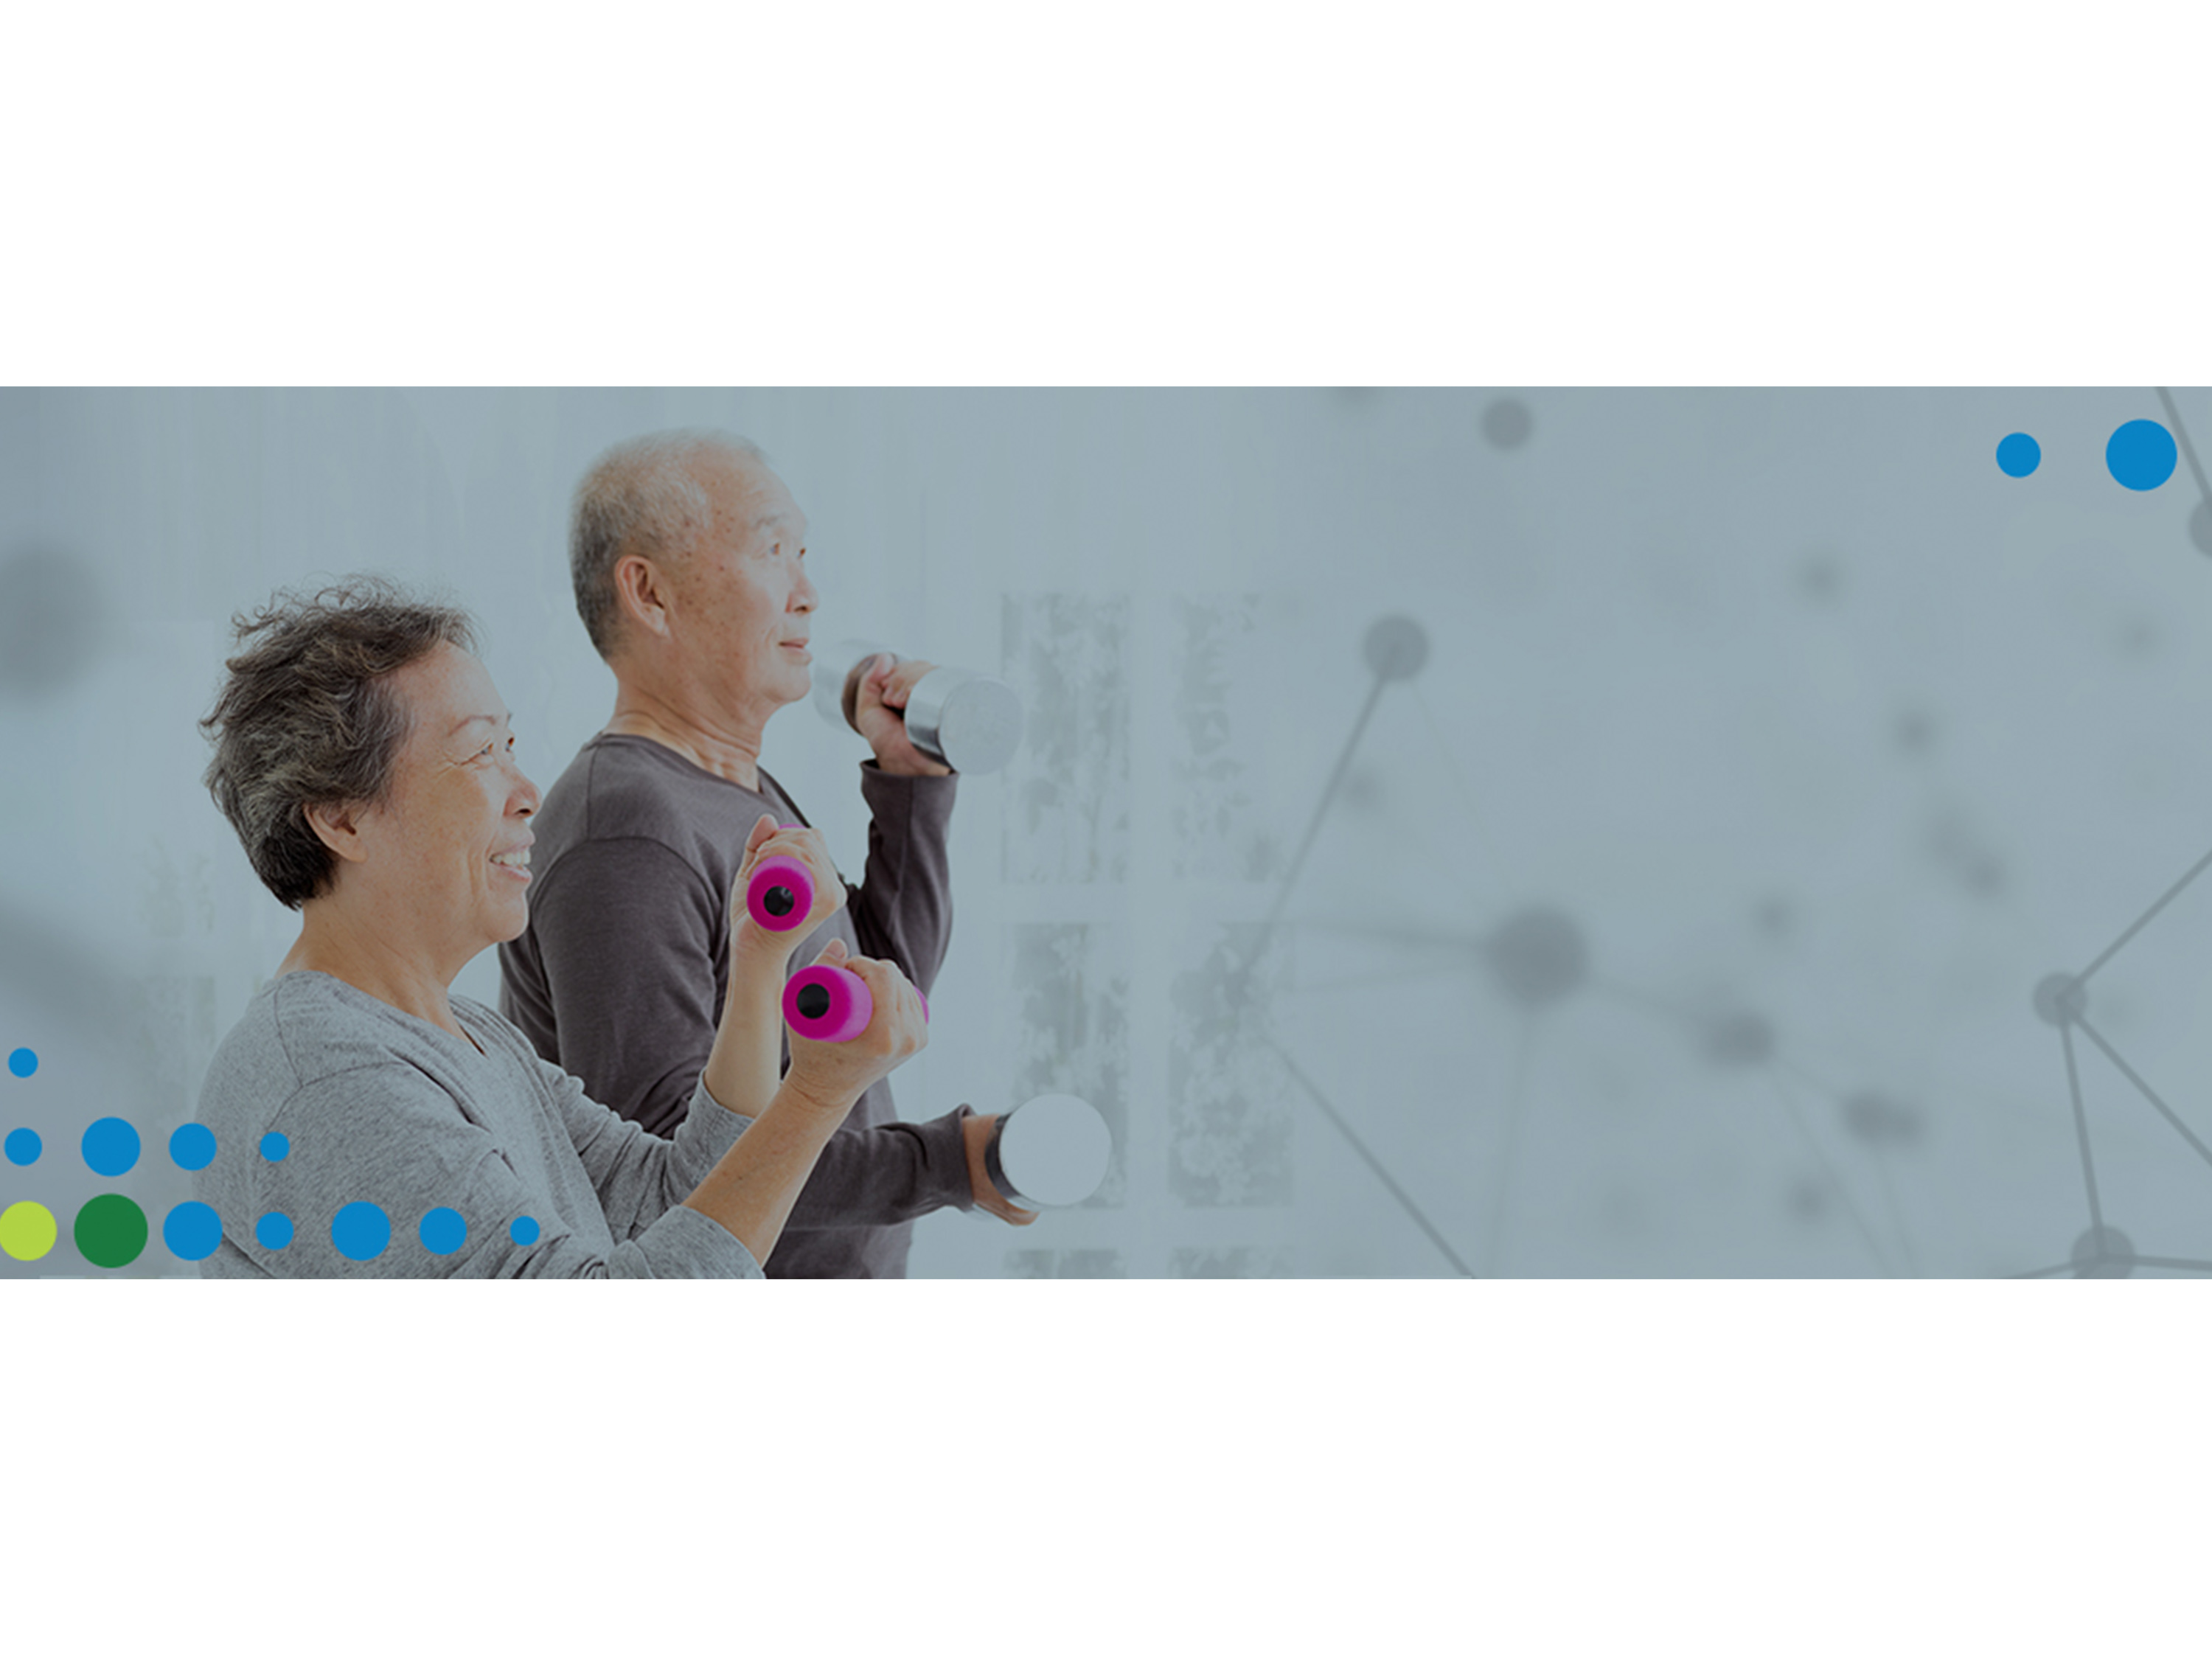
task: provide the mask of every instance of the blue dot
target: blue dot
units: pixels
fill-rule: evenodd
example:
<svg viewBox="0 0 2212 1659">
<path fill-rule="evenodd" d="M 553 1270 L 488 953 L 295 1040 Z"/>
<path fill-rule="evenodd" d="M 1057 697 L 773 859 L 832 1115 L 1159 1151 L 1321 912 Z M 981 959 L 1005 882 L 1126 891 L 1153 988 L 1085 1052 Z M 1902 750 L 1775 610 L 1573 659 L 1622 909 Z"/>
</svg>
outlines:
<svg viewBox="0 0 2212 1659">
<path fill-rule="evenodd" d="M 280 1133 L 271 1132 L 264 1134 L 259 1144 L 260 1155 L 266 1160 L 273 1163 L 283 1161 L 289 1154 L 289 1146 L 288 1138 Z"/>
<path fill-rule="evenodd" d="M 216 1212 L 204 1202 L 188 1201 L 174 1206 L 163 1222 L 163 1240 L 173 1254 L 185 1261 L 199 1261 L 212 1255 L 222 1239 L 221 1223 Z"/>
<path fill-rule="evenodd" d="M 515 1218 L 509 1230 L 511 1240 L 518 1245 L 528 1246 L 536 1243 L 540 1236 L 540 1225 L 533 1218 L 525 1216 Z"/>
<path fill-rule="evenodd" d="M 216 1141 L 211 1131 L 198 1123 L 187 1123 L 173 1133 L 169 1143 L 170 1157 L 179 1168 L 190 1171 L 204 1170 L 212 1162 L 216 1152 Z"/>
<path fill-rule="evenodd" d="M 27 1047 L 19 1047 L 10 1053 L 8 1062 L 9 1070 L 16 1078 L 28 1078 L 36 1071 L 39 1062 L 37 1053 Z"/>
<path fill-rule="evenodd" d="M 255 1224 L 255 1237 L 264 1250 L 277 1251 L 288 1248 L 294 1237 L 294 1224 L 290 1218 L 280 1212 L 270 1212 L 262 1216 Z"/>
<path fill-rule="evenodd" d="M 2024 478 L 2036 471 L 2040 461 L 2040 447 L 2035 439 L 2024 433 L 2013 433 L 2000 441 L 1996 452 L 1998 466 L 2007 476 Z"/>
<path fill-rule="evenodd" d="M 391 1224 L 385 1212 L 374 1203 L 356 1200 L 340 1208 L 331 1221 L 331 1243 L 339 1254 L 350 1261 L 367 1261 L 381 1255 L 391 1241 Z"/>
<path fill-rule="evenodd" d="M 2106 465 L 2114 479 L 2131 490 L 2147 491 L 2162 485 L 2174 471 L 2178 455 L 2175 439 L 2160 422 L 2140 418 L 2123 424 L 2112 434 L 2106 447 Z"/>
<path fill-rule="evenodd" d="M 19 1166 L 27 1166 L 37 1161 L 42 1151 L 42 1143 L 40 1136 L 33 1130 L 24 1127 L 9 1133 L 4 1143 L 5 1156 L 10 1163 Z"/>
<path fill-rule="evenodd" d="M 124 1119 L 110 1116 L 96 1121 L 85 1130 L 81 1146 L 86 1164 L 101 1176 L 116 1177 L 125 1174 L 136 1165 L 141 1152 L 141 1140 L 136 1129 Z"/>
<path fill-rule="evenodd" d="M 440 1207 L 428 1212 L 422 1219 L 419 1229 L 421 1241 L 425 1249 L 435 1255 L 449 1255 L 461 1248 L 466 1239 L 467 1227 L 465 1218 L 451 1207 Z"/>
</svg>

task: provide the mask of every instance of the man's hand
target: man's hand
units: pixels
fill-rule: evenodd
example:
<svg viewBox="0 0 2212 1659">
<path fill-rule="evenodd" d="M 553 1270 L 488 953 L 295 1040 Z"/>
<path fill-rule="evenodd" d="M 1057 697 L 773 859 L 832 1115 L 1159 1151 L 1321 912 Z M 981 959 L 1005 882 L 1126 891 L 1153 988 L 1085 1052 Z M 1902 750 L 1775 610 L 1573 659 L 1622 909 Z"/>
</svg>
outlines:
<svg viewBox="0 0 2212 1659">
<path fill-rule="evenodd" d="M 855 696 L 854 716 L 858 729 L 871 744 L 879 769 L 896 775 L 950 775 L 953 769 L 920 751 L 908 737 L 902 714 L 915 684 L 936 665 L 922 660 L 896 661 L 889 653 L 879 653 L 861 677 Z"/>
<path fill-rule="evenodd" d="M 986 1166 L 986 1151 L 998 1118 L 994 1115 L 973 1115 L 962 1122 L 966 1159 L 975 1206 L 1014 1225 L 1028 1225 L 1035 1220 L 1038 1212 L 1018 1207 L 1004 1196 L 990 1179 Z"/>
<path fill-rule="evenodd" d="M 847 890 L 829 856 L 827 846 L 818 830 L 803 826 L 781 828 L 772 815 L 759 815 L 747 840 L 740 867 L 732 885 L 730 903 L 732 938 L 740 952 L 752 952 L 782 967 L 802 941 L 847 902 Z M 754 870 L 768 858 L 790 856 L 805 866 L 812 879 L 813 902 L 805 920 L 787 931 L 772 933 L 758 926 L 750 917 L 745 897 Z"/>
</svg>

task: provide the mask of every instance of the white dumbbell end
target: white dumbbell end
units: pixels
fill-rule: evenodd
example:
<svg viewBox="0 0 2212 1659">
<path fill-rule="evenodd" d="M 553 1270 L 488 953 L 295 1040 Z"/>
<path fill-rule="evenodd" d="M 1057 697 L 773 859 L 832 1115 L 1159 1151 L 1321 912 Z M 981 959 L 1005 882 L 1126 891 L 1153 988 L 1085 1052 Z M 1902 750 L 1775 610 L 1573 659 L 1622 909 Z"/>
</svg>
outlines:
<svg viewBox="0 0 2212 1659">
<path fill-rule="evenodd" d="M 986 1171 L 1005 1197 L 1024 1207 L 1064 1207 L 1081 1203 L 1097 1191 L 1107 1175 L 1112 1150 L 1112 1134 L 1103 1115 L 1085 1101 L 1069 1094 L 1048 1094 L 1036 1097 L 1003 1115 L 995 1126 L 986 1152 Z"/>
</svg>

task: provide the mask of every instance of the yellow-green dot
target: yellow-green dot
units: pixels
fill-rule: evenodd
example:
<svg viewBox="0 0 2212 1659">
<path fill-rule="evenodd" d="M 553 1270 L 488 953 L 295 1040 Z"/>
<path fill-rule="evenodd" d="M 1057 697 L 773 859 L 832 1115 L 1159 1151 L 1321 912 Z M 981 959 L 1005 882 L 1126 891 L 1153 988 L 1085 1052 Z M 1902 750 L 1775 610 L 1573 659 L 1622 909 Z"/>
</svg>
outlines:
<svg viewBox="0 0 2212 1659">
<path fill-rule="evenodd" d="M 13 1259 L 28 1261 L 41 1259 L 51 1250 L 58 1237 L 58 1224 L 51 1212 L 40 1203 L 26 1200 L 15 1203 L 0 1214 L 0 1249 Z"/>
<path fill-rule="evenodd" d="M 143 1211 L 136 1202 L 119 1194 L 105 1194 L 93 1199 L 79 1210 L 74 1226 L 74 1238 L 80 1255 L 94 1266 L 117 1269 L 132 1262 L 143 1252 L 149 1236 L 149 1224 Z"/>
</svg>

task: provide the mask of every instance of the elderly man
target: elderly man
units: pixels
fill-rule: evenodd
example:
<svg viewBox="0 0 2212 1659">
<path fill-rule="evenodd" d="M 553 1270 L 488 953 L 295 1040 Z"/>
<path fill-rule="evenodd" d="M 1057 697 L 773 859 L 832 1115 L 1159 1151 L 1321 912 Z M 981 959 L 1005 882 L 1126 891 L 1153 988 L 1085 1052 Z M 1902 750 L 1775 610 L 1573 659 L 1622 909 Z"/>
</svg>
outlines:
<svg viewBox="0 0 2212 1659">
<path fill-rule="evenodd" d="M 753 444 L 726 434 L 685 431 L 652 434 L 616 445 L 592 466 L 576 489 L 570 547 L 574 596 L 588 635 L 617 681 L 614 715 L 550 789 L 537 823 L 527 929 L 501 949 L 503 1010 L 546 1058 L 581 1078 L 592 1095 L 657 1134 L 674 1132 L 708 1060 L 726 987 L 732 891 L 750 829 L 763 811 L 799 825 L 805 817 L 758 762 L 768 718 L 811 694 L 809 636 L 818 596 L 805 571 L 806 518 Z M 883 1081 L 871 1086 L 822 1152 L 768 1267 L 770 1277 L 903 1276 L 913 1218 L 944 1206 L 981 1206 L 1018 1225 L 1035 1218 L 1006 1202 L 985 1173 L 984 1152 L 994 1119 L 961 1109 L 923 1123 L 902 1121 Z M 845 907 L 802 944 L 793 960 L 807 961 L 833 937 L 853 952 L 890 959 L 926 992 L 945 957 L 951 922 L 945 837 L 957 779 L 908 741 L 900 711 L 928 663 L 878 661 L 858 690 L 857 721 L 874 752 L 860 781 L 872 814 L 865 876 Z"/>
</svg>

